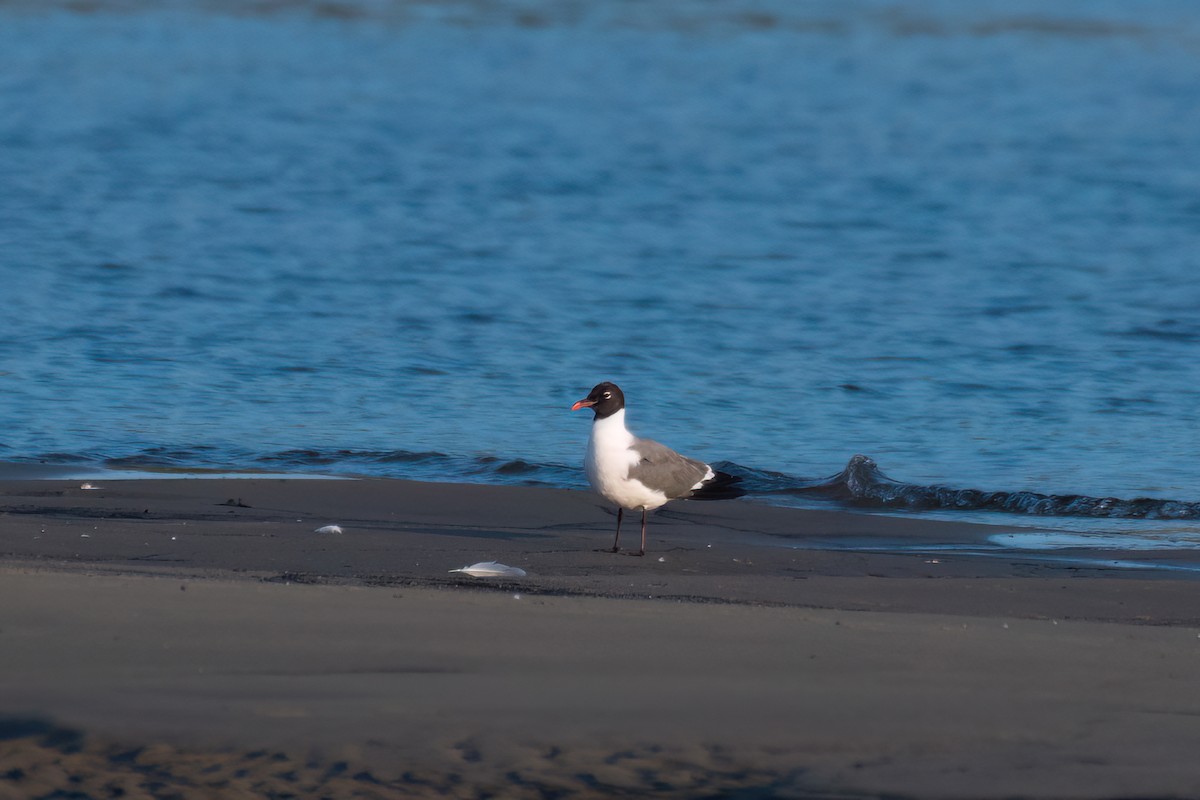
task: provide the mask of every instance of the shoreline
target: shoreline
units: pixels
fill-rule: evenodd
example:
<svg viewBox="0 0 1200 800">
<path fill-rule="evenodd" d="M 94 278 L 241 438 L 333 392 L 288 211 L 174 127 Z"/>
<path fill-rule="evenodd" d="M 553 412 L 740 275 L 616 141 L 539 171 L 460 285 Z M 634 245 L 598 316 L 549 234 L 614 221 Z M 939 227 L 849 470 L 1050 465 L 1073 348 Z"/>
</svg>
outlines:
<svg viewBox="0 0 1200 800">
<path fill-rule="evenodd" d="M 1010 533 L 1025 542 L 1033 528 L 830 510 L 798 509 L 743 499 L 713 503 L 675 502 L 649 516 L 647 556 L 640 558 L 609 553 L 616 513 L 593 494 L 580 490 L 376 479 L 168 478 L 81 482 L 60 480 L 0 480 L 0 563 L 66 570 L 355 585 L 478 587 L 498 582 L 449 572 L 471 563 L 496 560 L 526 571 L 526 577 L 498 581 L 528 593 L 620 597 L 667 597 L 684 600 L 787 606 L 889 608 L 943 612 L 945 587 L 964 582 L 1001 589 L 1014 579 L 1030 579 L 1011 609 L 1019 613 L 1056 613 L 1049 588 L 1059 578 L 1172 584 L 1200 579 L 1200 549 L 1138 550 L 1001 546 L 994 542 Z M 1200 603 L 1162 603 L 1154 615 L 1168 622 L 1200 619 Z M 343 534 L 315 533 L 329 524 L 341 527 Z M 624 543 L 636 538 L 636 525 L 626 525 Z M 1122 611 L 1113 607 L 1108 618 L 1122 619 Z"/>
<path fill-rule="evenodd" d="M 512 797 L 699 796 L 1030 798 L 1142 796 L 1185 797 L 1200 794 L 1200 774 L 1189 754 L 1200 725 L 1190 681 L 1200 641 L 1200 595 L 1192 573 L 1062 563 L 1015 550 L 1001 557 L 963 554 L 995 534 L 996 526 L 781 508 L 743 501 L 674 504 L 651 518 L 646 558 L 607 553 L 614 517 L 595 496 L 582 491 L 383 480 L 241 479 L 106 481 L 93 491 L 65 481 L 0 481 L 0 776 L 0 798 L 20 797 L 73 773 L 99 797 L 108 785 L 146 792 L 147 780 L 197 798 L 228 790 L 259 798 L 287 792 L 335 797 Z M 490 559 L 527 570 L 523 579 L 479 579 L 447 570 Z M 330 523 L 343 527 L 340 535 L 314 532 Z"/>
</svg>

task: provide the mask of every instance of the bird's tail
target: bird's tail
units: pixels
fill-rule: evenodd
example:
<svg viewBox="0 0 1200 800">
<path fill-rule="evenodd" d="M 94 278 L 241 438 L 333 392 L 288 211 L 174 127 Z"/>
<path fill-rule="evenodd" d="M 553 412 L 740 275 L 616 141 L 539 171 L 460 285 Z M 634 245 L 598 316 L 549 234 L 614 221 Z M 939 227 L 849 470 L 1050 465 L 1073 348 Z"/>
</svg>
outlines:
<svg viewBox="0 0 1200 800">
<path fill-rule="evenodd" d="M 723 500 L 736 498 L 745 495 L 746 491 L 739 485 L 742 480 L 742 476 L 736 476 L 720 471 L 715 471 L 714 477 L 707 481 L 699 488 L 692 491 L 685 499 L 698 500 Z"/>
</svg>

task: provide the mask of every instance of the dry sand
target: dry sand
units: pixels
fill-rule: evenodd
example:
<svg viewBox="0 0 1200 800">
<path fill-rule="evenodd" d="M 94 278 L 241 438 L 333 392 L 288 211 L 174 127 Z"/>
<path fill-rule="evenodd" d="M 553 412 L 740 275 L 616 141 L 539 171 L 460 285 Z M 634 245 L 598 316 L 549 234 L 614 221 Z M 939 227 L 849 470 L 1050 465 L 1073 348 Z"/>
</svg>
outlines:
<svg viewBox="0 0 1200 800">
<path fill-rule="evenodd" d="M 647 558 L 608 554 L 613 516 L 582 492 L 381 481 L 149 480 L 106 483 L 93 492 L 62 481 L 0 481 L 0 797 L 638 797 L 1200 797 L 1200 689 L 1200 585 L 1190 571 L 1120 569 L 1023 553 L 965 555 L 963 549 L 984 549 L 993 527 L 775 508 L 744 502 L 676 505 L 653 517 Z M 529 571 L 524 579 L 476 579 L 446 570 L 493 558 Z M 341 536 L 313 532 L 326 523 L 343 526 Z M 1187 558 L 1176 551 L 1143 560 Z"/>
</svg>

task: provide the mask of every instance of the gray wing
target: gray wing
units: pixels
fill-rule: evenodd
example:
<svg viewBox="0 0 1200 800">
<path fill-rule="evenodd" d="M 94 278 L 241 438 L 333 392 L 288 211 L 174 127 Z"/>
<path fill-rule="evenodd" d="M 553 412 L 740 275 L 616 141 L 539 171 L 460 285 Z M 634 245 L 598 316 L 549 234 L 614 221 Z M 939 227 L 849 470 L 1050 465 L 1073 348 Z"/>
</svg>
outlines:
<svg viewBox="0 0 1200 800">
<path fill-rule="evenodd" d="M 703 480 L 710 468 L 702 462 L 686 457 L 655 441 L 640 438 L 635 440 L 632 448 L 639 456 L 639 463 L 631 467 L 628 474 L 630 478 L 636 479 L 651 489 L 663 492 L 669 498 L 679 498 L 688 495 L 696 484 Z"/>
</svg>

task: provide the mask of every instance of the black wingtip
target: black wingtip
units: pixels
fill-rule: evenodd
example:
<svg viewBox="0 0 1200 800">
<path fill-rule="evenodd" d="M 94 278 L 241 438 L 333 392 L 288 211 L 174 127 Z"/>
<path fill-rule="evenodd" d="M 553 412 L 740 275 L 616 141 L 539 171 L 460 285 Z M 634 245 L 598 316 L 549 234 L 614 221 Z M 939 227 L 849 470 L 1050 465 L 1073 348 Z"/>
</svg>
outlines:
<svg viewBox="0 0 1200 800">
<path fill-rule="evenodd" d="M 740 485 L 742 477 L 716 470 L 714 477 L 706 482 L 698 489 L 694 490 L 688 495 L 686 499 L 699 500 L 726 500 L 743 496 L 747 493 Z"/>
</svg>

